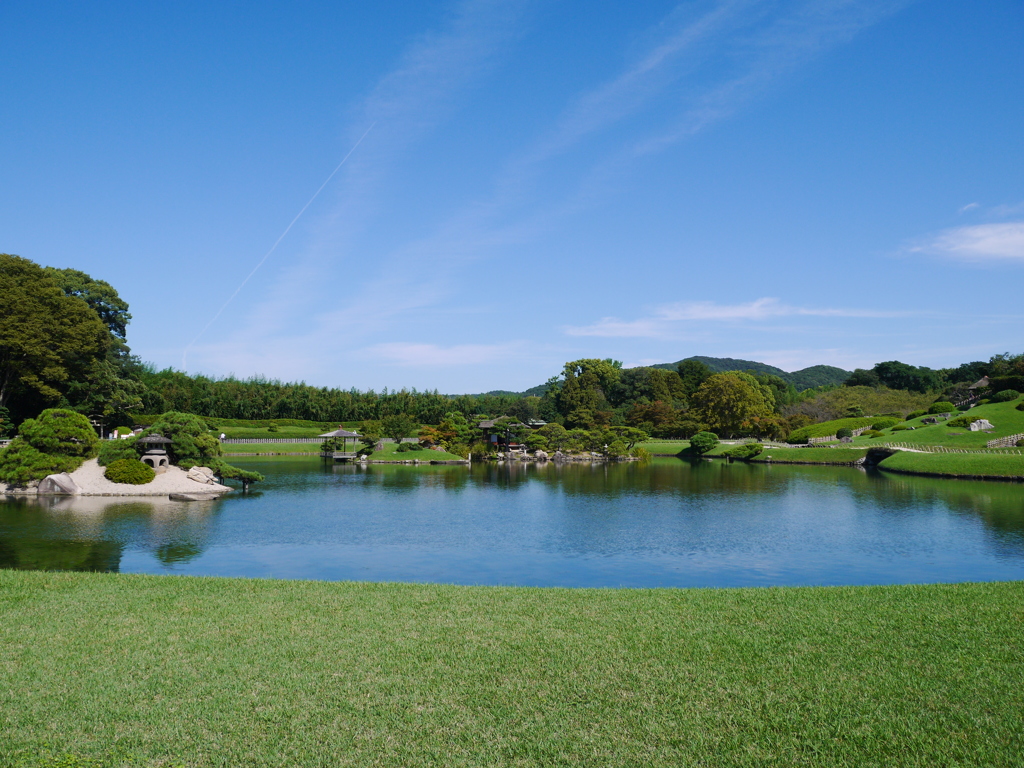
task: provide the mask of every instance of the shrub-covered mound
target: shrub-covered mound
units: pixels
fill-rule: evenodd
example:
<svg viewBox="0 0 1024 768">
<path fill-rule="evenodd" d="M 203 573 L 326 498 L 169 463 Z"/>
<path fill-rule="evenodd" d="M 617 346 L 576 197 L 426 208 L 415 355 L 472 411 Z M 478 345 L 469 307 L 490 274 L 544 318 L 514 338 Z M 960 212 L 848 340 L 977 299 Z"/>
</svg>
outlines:
<svg viewBox="0 0 1024 768">
<path fill-rule="evenodd" d="M 810 437 L 825 437 L 838 434 L 838 430 L 845 429 L 854 430 L 860 428 L 870 426 L 877 423 L 883 423 L 885 419 L 875 416 L 856 417 L 833 420 L 810 425 L 794 431 L 784 441 L 793 444 L 800 444 L 807 443 Z"/>
<path fill-rule="evenodd" d="M 930 414 L 950 413 L 956 410 L 956 409 L 952 402 L 945 401 L 941 401 L 933 404 L 929 407 L 928 412 Z"/>
<path fill-rule="evenodd" d="M 35 419 L 27 419 L 21 425 L 18 436 L 7 448 L 0 452 L 0 481 L 15 486 L 22 486 L 32 481 L 40 480 L 50 474 L 75 471 L 86 459 L 95 454 L 99 439 L 87 418 L 79 413 L 65 409 L 46 409 Z"/>
<path fill-rule="evenodd" d="M 981 419 L 981 416 L 973 415 L 963 415 L 949 420 L 946 424 L 947 427 L 956 428 L 968 428 L 972 423 Z"/>
<path fill-rule="evenodd" d="M 127 458 L 115 461 L 108 466 L 104 473 L 105 477 L 112 482 L 136 485 L 147 484 L 155 478 L 155 472 L 152 467 L 135 458 Z"/>
<path fill-rule="evenodd" d="M 747 443 L 728 449 L 721 454 L 731 458 L 742 460 L 748 460 L 762 453 L 764 449 L 764 445 L 757 443 Z"/>
<path fill-rule="evenodd" d="M 690 440 L 691 449 L 695 452 L 702 455 L 717 446 L 719 442 L 718 436 L 712 432 L 702 431 L 692 436 Z"/>
<path fill-rule="evenodd" d="M 1022 395 L 1019 391 L 1012 389 L 1005 389 L 994 394 L 991 399 L 991 402 L 1009 402 L 1017 399 Z"/>
</svg>

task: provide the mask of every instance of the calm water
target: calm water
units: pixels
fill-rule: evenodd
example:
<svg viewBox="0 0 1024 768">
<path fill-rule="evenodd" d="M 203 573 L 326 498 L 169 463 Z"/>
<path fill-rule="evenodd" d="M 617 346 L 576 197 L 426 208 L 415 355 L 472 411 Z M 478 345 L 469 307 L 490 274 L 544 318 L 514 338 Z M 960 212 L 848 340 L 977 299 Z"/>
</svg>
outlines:
<svg viewBox="0 0 1024 768">
<path fill-rule="evenodd" d="M 1024 579 L 1024 485 L 934 480 L 843 468 L 748 465 L 659 459 L 649 464 L 412 467 L 408 466 L 324 467 L 315 459 L 238 460 L 268 476 L 257 492 L 212 502 L 128 501 L 105 498 L 0 501 L 0 567 L 342 580 L 408 581 L 559 586 L 726 586 L 894 583 Z"/>
</svg>

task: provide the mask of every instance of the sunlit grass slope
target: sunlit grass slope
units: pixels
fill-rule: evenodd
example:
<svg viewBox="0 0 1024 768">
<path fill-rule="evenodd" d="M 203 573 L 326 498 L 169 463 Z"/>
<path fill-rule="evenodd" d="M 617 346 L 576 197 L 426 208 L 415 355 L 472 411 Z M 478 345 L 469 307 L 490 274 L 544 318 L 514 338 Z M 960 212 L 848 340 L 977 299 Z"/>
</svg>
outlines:
<svg viewBox="0 0 1024 768">
<path fill-rule="evenodd" d="M 1024 750 L 1024 583 L 878 587 L 723 590 L 576 590 L 301 582 L 0 571 L 0 765 L 40 765 L 44 755 L 65 756 L 63 765 L 166 766 L 521 766 L 525 765 L 678 766 L 1018 766 Z"/>
<path fill-rule="evenodd" d="M 1012 455 L 973 453 L 969 454 L 917 453 L 905 451 L 900 451 L 879 463 L 880 469 L 941 475 L 955 477 L 983 477 L 1024 478 L 1024 455 Z"/>
</svg>

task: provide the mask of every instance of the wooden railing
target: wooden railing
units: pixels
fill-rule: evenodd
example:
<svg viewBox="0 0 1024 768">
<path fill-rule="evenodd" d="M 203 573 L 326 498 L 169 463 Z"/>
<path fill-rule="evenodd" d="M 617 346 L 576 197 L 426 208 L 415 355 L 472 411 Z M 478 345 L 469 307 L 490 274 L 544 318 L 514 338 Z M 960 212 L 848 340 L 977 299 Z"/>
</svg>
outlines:
<svg viewBox="0 0 1024 768">
<path fill-rule="evenodd" d="M 996 439 L 988 442 L 986 447 L 993 448 L 998 448 L 1014 446 L 1019 441 L 1024 439 L 1024 433 L 1022 433 Z"/>
</svg>

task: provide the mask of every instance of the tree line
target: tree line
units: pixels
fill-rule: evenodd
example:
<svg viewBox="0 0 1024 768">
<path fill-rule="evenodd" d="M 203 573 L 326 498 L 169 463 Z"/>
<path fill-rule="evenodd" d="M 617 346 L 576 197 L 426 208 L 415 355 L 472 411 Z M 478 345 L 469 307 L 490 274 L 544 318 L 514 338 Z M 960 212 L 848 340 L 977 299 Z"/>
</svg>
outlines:
<svg viewBox="0 0 1024 768">
<path fill-rule="evenodd" d="M 805 405 L 837 388 L 831 384 L 799 392 L 792 384 L 773 374 L 753 371 L 714 372 L 700 360 L 682 360 L 674 370 L 649 367 L 624 369 L 621 362 L 609 359 L 583 359 L 569 362 L 534 395 L 503 392 L 475 395 L 453 395 L 408 389 L 378 391 L 321 387 L 262 378 L 216 378 L 157 368 L 134 356 L 127 343 L 130 308 L 111 285 L 77 270 L 43 267 L 19 256 L 0 254 L 0 295 L 4 311 L 0 316 L 0 436 L 47 408 L 66 408 L 90 417 L 107 428 L 135 424 L 138 416 L 177 412 L 224 419 L 260 420 L 293 419 L 322 423 L 378 421 L 404 415 L 420 424 L 439 425 L 454 414 L 466 421 L 507 416 L 517 422 L 544 421 L 572 430 L 638 429 L 657 437 L 687 437 L 704 430 L 727 436 L 781 437 L 813 420 L 818 411 Z M 930 369 L 893 361 L 854 371 L 843 387 L 930 393 L 953 399 L 984 374 L 1009 385 L 1024 380 L 1024 355 L 1005 354 L 947 369 Z"/>
</svg>

